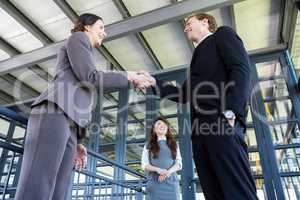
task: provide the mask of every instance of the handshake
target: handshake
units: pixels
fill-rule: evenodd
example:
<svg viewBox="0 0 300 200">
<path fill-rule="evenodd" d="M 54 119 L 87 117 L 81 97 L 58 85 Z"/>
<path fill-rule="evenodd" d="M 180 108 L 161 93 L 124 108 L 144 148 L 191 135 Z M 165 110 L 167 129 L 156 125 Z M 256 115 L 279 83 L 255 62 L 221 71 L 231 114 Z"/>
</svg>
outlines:
<svg viewBox="0 0 300 200">
<path fill-rule="evenodd" d="M 141 70 L 142 71 L 134 72 L 128 72 L 127 77 L 128 75 L 128 80 L 133 84 L 135 88 L 142 90 L 152 86 L 154 86 L 156 85 L 156 81 L 154 77 L 151 76 L 149 72 Z"/>
</svg>

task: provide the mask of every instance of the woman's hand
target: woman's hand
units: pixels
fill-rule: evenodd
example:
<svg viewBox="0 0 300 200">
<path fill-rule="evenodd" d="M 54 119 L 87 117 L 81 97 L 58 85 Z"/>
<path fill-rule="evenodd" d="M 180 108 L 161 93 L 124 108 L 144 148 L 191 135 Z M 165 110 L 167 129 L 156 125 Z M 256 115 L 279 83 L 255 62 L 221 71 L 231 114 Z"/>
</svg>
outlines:
<svg viewBox="0 0 300 200">
<path fill-rule="evenodd" d="M 157 173 L 161 175 L 162 174 L 164 174 L 168 171 L 165 169 L 157 168 L 156 171 Z"/>
<path fill-rule="evenodd" d="M 127 78 L 134 86 L 134 87 L 142 90 L 147 88 L 156 84 L 156 82 L 155 78 L 150 75 L 149 72 L 144 71 L 140 71 L 138 72 L 127 72 Z"/>
<path fill-rule="evenodd" d="M 160 182 L 166 181 L 164 180 L 169 177 L 171 175 L 171 171 L 170 170 L 166 170 L 166 172 L 162 174 L 161 173 L 158 179 L 159 183 Z"/>
<path fill-rule="evenodd" d="M 82 144 L 78 144 L 77 146 L 77 150 L 75 156 L 74 163 L 75 161 L 75 169 L 81 171 L 82 169 L 86 167 L 87 161 L 87 151 L 84 145 Z"/>
</svg>

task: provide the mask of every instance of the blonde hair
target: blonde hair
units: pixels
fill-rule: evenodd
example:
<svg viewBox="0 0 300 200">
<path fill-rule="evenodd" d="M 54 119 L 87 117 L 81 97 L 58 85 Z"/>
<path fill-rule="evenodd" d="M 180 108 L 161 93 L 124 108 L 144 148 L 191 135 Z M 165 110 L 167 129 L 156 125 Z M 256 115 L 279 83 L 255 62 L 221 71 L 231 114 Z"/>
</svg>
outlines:
<svg viewBox="0 0 300 200">
<path fill-rule="evenodd" d="M 211 33 L 212 31 L 212 33 L 216 31 L 218 26 L 216 21 L 215 17 L 209 14 L 203 13 L 195 13 L 187 17 L 186 21 L 187 21 L 193 17 L 194 17 L 199 20 L 207 19 L 208 20 L 209 28 L 208 28 Z"/>
</svg>

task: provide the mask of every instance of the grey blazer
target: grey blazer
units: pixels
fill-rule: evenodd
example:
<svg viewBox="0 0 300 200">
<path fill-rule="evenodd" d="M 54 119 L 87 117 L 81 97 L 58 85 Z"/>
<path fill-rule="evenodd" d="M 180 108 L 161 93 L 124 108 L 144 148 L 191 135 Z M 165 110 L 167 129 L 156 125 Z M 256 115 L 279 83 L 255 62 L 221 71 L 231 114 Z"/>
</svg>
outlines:
<svg viewBox="0 0 300 200">
<path fill-rule="evenodd" d="M 58 105 L 66 114 L 70 118 L 81 127 L 85 127 L 90 123 L 92 110 L 95 104 L 94 102 L 99 100 L 95 98 L 96 94 L 96 87 L 101 89 L 128 87 L 128 82 L 126 72 L 98 71 L 96 69 L 93 54 L 93 48 L 87 36 L 84 32 L 76 32 L 71 35 L 60 49 L 58 53 L 56 72 L 53 80 L 48 84 L 48 89 L 39 96 L 32 105 L 33 107 L 45 101 L 49 101 Z"/>
</svg>

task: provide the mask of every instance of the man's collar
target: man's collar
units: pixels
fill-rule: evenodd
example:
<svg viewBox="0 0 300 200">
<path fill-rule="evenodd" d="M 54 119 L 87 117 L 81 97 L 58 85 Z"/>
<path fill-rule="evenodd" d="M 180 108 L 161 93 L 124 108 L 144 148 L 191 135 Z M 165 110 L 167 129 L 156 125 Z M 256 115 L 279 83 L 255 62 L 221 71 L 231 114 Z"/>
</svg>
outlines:
<svg viewBox="0 0 300 200">
<path fill-rule="evenodd" d="M 210 32 L 206 34 L 196 45 L 196 47 L 203 41 L 208 37 L 214 33 L 212 33 Z"/>
</svg>

